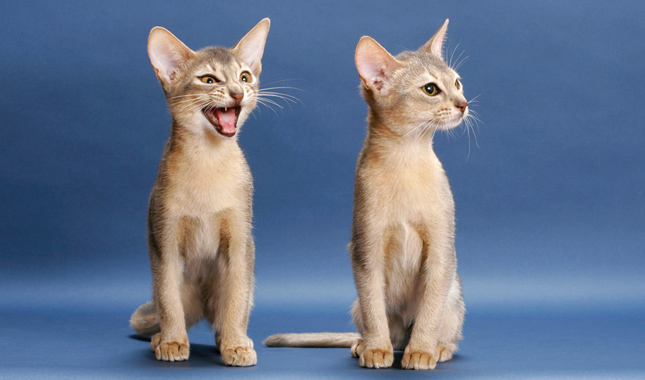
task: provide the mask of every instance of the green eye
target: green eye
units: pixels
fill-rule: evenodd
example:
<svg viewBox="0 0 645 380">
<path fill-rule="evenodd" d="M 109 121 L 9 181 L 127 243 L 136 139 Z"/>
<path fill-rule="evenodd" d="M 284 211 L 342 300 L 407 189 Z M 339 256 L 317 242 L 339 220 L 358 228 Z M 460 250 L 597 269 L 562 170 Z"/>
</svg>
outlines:
<svg viewBox="0 0 645 380">
<path fill-rule="evenodd" d="M 432 83 L 430 83 L 423 86 L 423 90 L 427 95 L 432 96 L 438 95 L 440 91 L 436 85 Z"/>
<path fill-rule="evenodd" d="M 455 87 L 459 90 L 460 90 L 462 86 L 460 80 L 458 79 L 456 79 L 455 83 Z"/>
<path fill-rule="evenodd" d="M 201 82 L 207 84 L 214 84 L 217 82 L 218 82 L 216 78 L 212 76 L 208 75 L 204 75 L 206 76 L 201 77 Z"/>
<path fill-rule="evenodd" d="M 247 83 L 250 83 L 252 79 L 251 75 L 249 72 L 245 71 L 240 76 L 240 81 Z"/>
</svg>

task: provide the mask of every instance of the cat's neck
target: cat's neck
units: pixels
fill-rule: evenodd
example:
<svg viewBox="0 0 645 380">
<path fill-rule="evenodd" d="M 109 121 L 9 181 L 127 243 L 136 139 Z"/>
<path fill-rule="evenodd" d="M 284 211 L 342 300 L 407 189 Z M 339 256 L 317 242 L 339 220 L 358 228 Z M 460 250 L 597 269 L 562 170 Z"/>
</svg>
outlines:
<svg viewBox="0 0 645 380">
<path fill-rule="evenodd" d="M 199 132 L 194 132 L 190 129 L 185 127 L 175 120 L 171 126 L 170 146 L 171 150 L 176 153 L 187 158 L 195 160 L 201 160 L 214 154 L 221 153 L 225 154 L 229 150 L 238 150 L 239 146 L 237 142 L 237 136 L 230 139 L 223 139 L 219 137 L 214 133 L 199 129 Z"/>
<path fill-rule="evenodd" d="M 394 117 L 381 117 L 370 108 L 368 119 L 368 127 L 367 142 L 371 145 L 389 151 L 395 151 L 409 149 L 433 150 L 433 130 L 423 132 L 419 126 L 411 124 L 404 126 L 402 121 L 398 120 Z M 407 132 L 401 133 L 402 130 Z"/>
</svg>

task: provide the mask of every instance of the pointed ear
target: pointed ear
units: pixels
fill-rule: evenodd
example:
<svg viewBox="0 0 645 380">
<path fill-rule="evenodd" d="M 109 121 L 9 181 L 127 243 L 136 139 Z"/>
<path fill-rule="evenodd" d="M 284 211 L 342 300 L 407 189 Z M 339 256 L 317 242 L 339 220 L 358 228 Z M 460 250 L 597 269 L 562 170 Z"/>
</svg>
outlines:
<svg viewBox="0 0 645 380">
<path fill-rule="evenodd" d="M 151 31 L 148 40 L 148 51 L 151 62 L 158 78 L 161 82 L 163 87 L 166 89 L 176 77 L 179 71 L 183 69 L 188 61 L 194 57 L 195 53 L 185 45 L 171 33 L 163 27 L 154 27 Z"/>
<path fill-rule="evenodd" d="M 390 53 L 371 37 L 363 36 L 358 42 L 355 53 L 355 62 L 359 75 L 364 86 L 377 92 L 386 96 L 389 91 L 389 80 L 393 72 L 402 66 Z"/>
<path fill-rule="evenodd" d="M 433 37 L 420 48 L 419 51 L 423 51 L 434 55 L 443 60 L 443 43 L 445 39 L 448 25 L 450 19 L 446 19 L 444 23 L 440 29 L 435 33 Z"/>
<path fill-rule="evenodd" d="M 264 18 L 239 41 L 232 49 L 239 56 L 249 65 L 255 76 L 259 76 L 261 69 L 261 60 L 270 27 L 270 22 L 269 18 Z"/>
</svg>

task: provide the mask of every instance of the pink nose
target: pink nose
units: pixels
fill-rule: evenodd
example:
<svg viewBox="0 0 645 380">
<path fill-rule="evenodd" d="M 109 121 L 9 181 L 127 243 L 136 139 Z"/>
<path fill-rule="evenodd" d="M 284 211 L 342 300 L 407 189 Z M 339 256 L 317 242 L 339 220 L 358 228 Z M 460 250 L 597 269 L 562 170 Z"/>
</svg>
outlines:
<svg viewBox="0 0 645 380">
<path fill-rule="evenodd" d="M 230 95 L 235 101 L 239 103 L 243 98 L 244 94 L 242 93 L 231 93 Z"/>
<path fill-rule="evenodd" d="M 465 112 L 466 108 L 467 108 L 468 104 L 467 102 L 460 102 L 456 104 L 456 107 L 460 109 L 463 112 L 461 113 Z"/>
</svg>

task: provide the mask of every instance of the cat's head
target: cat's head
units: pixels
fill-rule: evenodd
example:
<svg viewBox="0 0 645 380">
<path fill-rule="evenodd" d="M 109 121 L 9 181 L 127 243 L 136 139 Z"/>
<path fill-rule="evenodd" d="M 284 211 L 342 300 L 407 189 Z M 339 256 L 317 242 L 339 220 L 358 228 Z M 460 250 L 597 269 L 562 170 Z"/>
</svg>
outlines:
<svg viewBox="0 0 645 380">
<path fill-rule="evenodd" d="M 371 37 L 363 36 L 356 47 L 355 61 L 362 83 L 363 96 L 370 106 L 371 117 L 376 117 L 396 133 L 402 135 L 408 134 L 414 130 L 425 131 L 433 129 L 450 129 L 460 124 L 468 115 L 468 105 L 458 73 L 445 62 L 442 53 L 448 23 L 448 19 L 428 42 L 416 51 L 406 51 L 394 57 Z"/>
<path fill-rule="evenodd" d="M 265 17 L 232 48 L 208 47 L 195 52 L 190 49 L 166 29 L 157 26 L 151 30 L 148 41 L 148 52 L 153 67 L 165 93 L 171 113 L 176 125 L 197 134 L 212 134 L 225 139 L 233 138 L 250 113 L 256 107 L 261 67 L 261 60 L 271 21 Z"/>
</svg>

